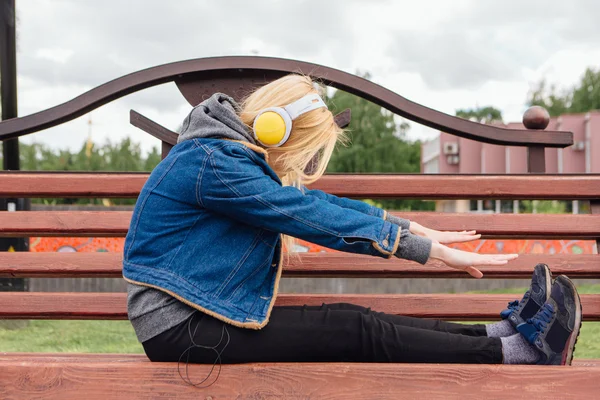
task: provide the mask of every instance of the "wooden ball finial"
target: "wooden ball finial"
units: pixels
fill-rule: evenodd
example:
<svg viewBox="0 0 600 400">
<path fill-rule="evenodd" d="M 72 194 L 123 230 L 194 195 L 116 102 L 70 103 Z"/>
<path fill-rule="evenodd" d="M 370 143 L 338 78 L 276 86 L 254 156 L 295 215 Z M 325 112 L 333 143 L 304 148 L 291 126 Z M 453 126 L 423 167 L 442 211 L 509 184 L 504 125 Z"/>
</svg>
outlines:
<svg viewBox="0 0 600 400">
<path fill-rule="evenodd" d="M 548 111 L 544 108 L 540 106 L 532 106 L 524 113 L 522 122 L 524 126 L 528 129 L 537 129 L 541 130 L 545 129 L 548 125 L 550 121 L 550 117 Z"/>
</svg>

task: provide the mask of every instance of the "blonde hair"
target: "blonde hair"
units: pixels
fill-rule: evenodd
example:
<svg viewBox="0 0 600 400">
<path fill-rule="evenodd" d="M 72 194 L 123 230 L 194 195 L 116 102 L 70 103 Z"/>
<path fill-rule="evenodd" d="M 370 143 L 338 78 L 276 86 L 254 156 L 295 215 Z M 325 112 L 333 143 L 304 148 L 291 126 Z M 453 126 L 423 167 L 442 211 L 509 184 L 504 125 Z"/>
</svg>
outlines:
<svg viewBox="0 0 600 400">
<path fill-rule="evenodd" d="M 279 177 L 284 185 L 293 186 L 300 188 L 316 181 L 324 174 L 337 142 L 345 140 L 344 130 L 338 127 L 334 120 L 333 114 L 327 108 L 320 108 L 301 115 L 293 121 L 290 137 L 284 145 L 276 148 L 266 148 L 269 164 Z M 271 107 L 283 107 L 311 93 L 318 93 L 317 86 L 310 77 L 297 74 L 290 74 L 261 87 L 250 94 L 241 104 L 240 119 L 251 130 L 255 118 L 261 110 Z M 293 239 L 285 237 L 284 244 L 289 251 L 293 244 Z"/>
</svg>

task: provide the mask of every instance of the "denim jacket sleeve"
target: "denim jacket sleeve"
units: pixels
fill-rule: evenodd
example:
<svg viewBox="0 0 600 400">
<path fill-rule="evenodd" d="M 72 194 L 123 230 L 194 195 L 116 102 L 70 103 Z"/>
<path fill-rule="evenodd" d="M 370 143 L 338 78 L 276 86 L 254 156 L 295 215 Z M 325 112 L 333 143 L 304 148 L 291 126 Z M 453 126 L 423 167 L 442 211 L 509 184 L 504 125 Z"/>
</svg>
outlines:
<svg viewBox="0 0 600 400">
<path fill-rule="evenodd" d="M 409 229 L 410 225 L 410 221 L 393 215 L 384 210 L 361 201 L 346 198 L 338 197 L 316 189 L 310 190 L 304 187 L 303 188 L 304 194 L 317 197 L 330 203 L 335 204 L 341 207 L 358 211 L 368 215 L 376 216 L 400 226 L 403 229 Z"/>
<path fill-rule="evenodd" d="M 212 211 L 253 226 L 303 239 L 326 247 L 346 252 L 356 253 L 391 258 L 398 248 L 400 237 L 400 227 L 377 216 L 369 215 L 350 208 L 344 208 L 315 196 L 304 195 L 298 188 L 288 186 L 282 187 L 276 176 L 265 161 L 253 152 L 240 145 L 227 145 L 210 153 L 208 161 L 201 172 L 202 177 L 198 185 L 200 205 Z"/>
<path fill-rule="evenodd" d="M 338 197 L 316 189 L 310 190 L 305 187 L 302 188 L 304 195 L 313 196 L 344 208 L 355 210 L 365 214 L 374 216 L 385 219 L 387 213 L 384 210 L 361 201 L 346 198 Z"/>
</svg>

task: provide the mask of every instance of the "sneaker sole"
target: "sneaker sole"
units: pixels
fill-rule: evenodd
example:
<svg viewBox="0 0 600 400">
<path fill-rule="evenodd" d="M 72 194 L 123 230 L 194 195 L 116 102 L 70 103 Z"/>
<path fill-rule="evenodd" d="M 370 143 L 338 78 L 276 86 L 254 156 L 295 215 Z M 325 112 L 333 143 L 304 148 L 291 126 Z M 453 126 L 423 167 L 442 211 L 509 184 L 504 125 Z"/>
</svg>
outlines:
<svg viewBox="0 0 600 400">
<path fill-rule="evenodd" d="M 550 270 L 548 266 L 544 264 L 544 268 L 546 277 L 546 301 L 550 298 L 552 283 L 552 275 Z"/>
<path fill-rule="evenodd" d="M 577 341 L 580 333 L 580 329 L 582 324 L 582 318 L 580 298 L 575 286 L 570 279 L 564 276 L 560 276 L 561 281 L 571 287 L 575 295 L 575 301 L 576 311 L 573 331 L 569 337 L 567 345 L 567 349 L 566 356 L 563 357 L 562 364 L 565 365 L 571 365 L 572 363 L 575 347 Z"/>
</svg>

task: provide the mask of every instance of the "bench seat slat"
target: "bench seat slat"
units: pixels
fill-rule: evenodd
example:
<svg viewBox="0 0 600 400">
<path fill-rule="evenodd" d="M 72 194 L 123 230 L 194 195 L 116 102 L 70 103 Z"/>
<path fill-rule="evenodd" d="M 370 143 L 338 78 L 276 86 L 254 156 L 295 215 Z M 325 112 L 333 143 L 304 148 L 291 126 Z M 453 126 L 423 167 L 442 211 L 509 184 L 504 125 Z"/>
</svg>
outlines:
<svg viewBox="0 0 600 400">
<path fill-rule="evenodd" d="M 310 187 L 340 196 L 360 198 L 394 198 L 445 199 L 570 199 L 600 199 L 600 174 L 558 175 L 440 175 L 384 175 L 356 174 L 358 175 L 329 175 L 324 177 Z M 145 173 L 60 173 L 0 172 L 0 196 L 15 197 L 115 197 L 125 198 L 136 197 L 149 175 Z"/>
<path fill-rule="evenodd" d="M 143 356 L 97 355 L 78 355 L 28 356 L 0 354 L 0 398 L 39 398 L 81 399 L 83 394 L 88 398 L 143 398 L 177 394 L 177 399 L 220 398 L 317 398 L 340 399 L 374 398 L 379 399 L 412 399 L 416 398 L 439 399 L 457 398 L 469 399 L 514 397 L 515 387 L 520 395 L 529 399 L 549 399 L 559 395 L 561 399 L 577 399 L 592 398 L 600 378 L 600 367 L 576 363 L 570 367 L 553 367 L 522 365 L 409 364 L 327 363 L 261 363 L 224 365 L 216 382 L 208 388 L 194 388 L 184 383 L 179 375 L 176 363 L 151 363 Z M 209 374 L 210 365 L 190 365 L 189 376 L 198 381 Z"/>
<path fill-rule="evenodd" d="M 418 295 L 400 294 L 370 295 L 358 294 L 279 294 L 275 305 L 317 305 L 342 302 L 358 304 L 386 313 L 419 317 L 469 321 L 498 319 L 500 311 L 506 307 L 507 302 L 515 299 L 515 295 L 451 294 L 422 294 Z M 0 292 L 0 319 L 127 319 L 126 293 L 82 293 Z M 600 321 L 600 295 L 581 295 L 585 320 Z"/>
<path fill-rule="evenodd" d="M 433 229 L 446 230 L 457 230 L 474 229 L 488 237 L 543 238 L 565 238 L 594 239 L 600 236 L 600 215 L 545 214 L 470 214 L 423 212 L 403 212 L 394 214 L 420 223 Z M 36 211 L 18 211 L 16 212 L 0 212 L 0 237 L 23 236 L 80 236 L 121 237 L 126 235 L 132 212 L 124 211 L 58 211 L 54 212 Z"/>
<path fill-rule="evenodd" d="M 297 258 L 292 256 L 284 268 L 284 277 L 355 277 L 368 278 L 467 278 L 465 273 L 445 266 L 442 262 L 434 260 L 423 266 L 416 263 L 395 258 L 387 259 L 343 253 L 303 253 Z M 86 278 L 91 277 L 120 277 L 122 273 L 122 254 L 105 252 L 55 253 L 0 252 L 0 277 L 14 278 L 29 277 L 43 277 L 47 278 L 70 277 Z M 573 278 L 600 278 L 600 256 L 592 254 L 575 255 L 567 254 L 544 255 L 524 254 L 506 266 L 482 267 L 484 278 L 500 278 L 529 279 L 535 265 L 542 262 L 548 264 L 555 275 L 565 274 Z"/>
</svg>

